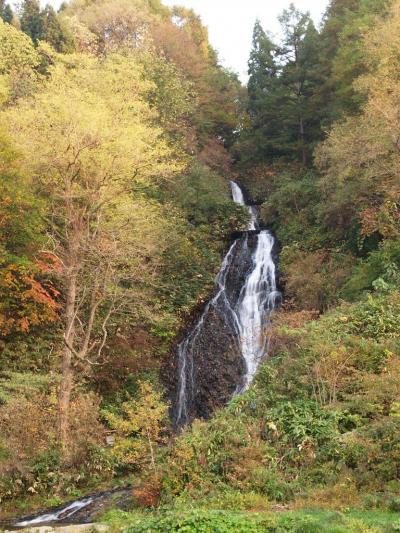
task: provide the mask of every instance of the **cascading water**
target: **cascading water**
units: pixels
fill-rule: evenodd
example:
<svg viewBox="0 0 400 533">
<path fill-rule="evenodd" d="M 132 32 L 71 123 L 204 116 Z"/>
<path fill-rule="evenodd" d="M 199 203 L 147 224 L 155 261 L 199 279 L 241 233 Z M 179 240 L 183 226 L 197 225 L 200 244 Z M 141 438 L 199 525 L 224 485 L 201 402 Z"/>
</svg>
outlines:
<svg viewBox="0 0 400 533">
<path fill-rule="evenodd" d="M 268 231 L 259 229 L 256 209 L 246 205 L 241 189 L 236 183 L 230 182 L 234 201 L 247 207 L 251 216 L 247 231 L 234 241 L 224 260 L 216 281 L 215 294 L 208 304 L 199 320 L 178 348 L 178 385 L 175 416 L 176 426 L 182 426 L 197 417 L 207 417 L 218 407 L 224 405 L 233 395 L 245 391 L 251 383 L 261 360 L 267 353 L 268 345 L 267 327 L 270 313 L 280 300 L 280 294 L 277 290 L 275 267 L 273 259 L 274 238 Z M 112 497 L 112 493 L 100 493 L 67 504 L 51 511 L 21 520 L 14 526 L 25 527 L 56 523 L 79 523 L 88 522 L 101 506 L 103 501 L 107 502 Z"/>
<path fill-rule="evenodd" d="M 235 182 L 231 181 L 230 184 L 232 193 L 233 201 L 245 207 L 248 209 L 251 218 L 249 223 L 248 230 L 257 230 L 258 228 L 257 212 L 253 206 L 247 206 L 245 202 L 243 193 L 239 186 Z"/>
<path fill-rule="evenodd" d="M 233 243 L 224 261 L 216 280 L 216 292 L 197 323 L 178 348 L 178 388 L 175 417 L 177 427 L 181 426 L 198 416 L 207 416 L 218 406 L 228 401 L 233 394 L 242 392 L 248 388 L 252 381 L 262 358 L 266 355 L 268 347 L 268 331 L 269 315 L 280 299 L 280 294 L 277 289 L 275 264 L 273 259 L 274 237 L 266 230 L 259 230 L 256 208 L 246 205 L 242 191 L 236 183 L 231 182 L 232 197 L 234 201 L 248 208 L 251 217 L 247 231 Z"/>
</svg>

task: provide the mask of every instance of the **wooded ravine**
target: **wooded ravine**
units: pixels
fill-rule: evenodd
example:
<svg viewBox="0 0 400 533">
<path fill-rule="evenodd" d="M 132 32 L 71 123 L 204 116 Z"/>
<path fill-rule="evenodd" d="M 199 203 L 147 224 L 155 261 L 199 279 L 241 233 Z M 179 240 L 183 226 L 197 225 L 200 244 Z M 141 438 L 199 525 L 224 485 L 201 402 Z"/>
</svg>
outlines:
<svg viewBox="0 0 400 533">
<path fill-rule="evenodd" d="M 70 0 L 57 11 L 34 0 L 23 0 L 19 7 L 0 0 L 0 527 L 100 522 L 113 532 L 395 532 L 400 525 L 400 0 L 331 0 L 319 27 L 293 4 L 280 15 L 281 37 L 275 39 L 259 21 L 255 22 L 247 85 L 221 63 L 200 17 L 189 8 L 164 6 L 161 0 Z"/>
</svg>

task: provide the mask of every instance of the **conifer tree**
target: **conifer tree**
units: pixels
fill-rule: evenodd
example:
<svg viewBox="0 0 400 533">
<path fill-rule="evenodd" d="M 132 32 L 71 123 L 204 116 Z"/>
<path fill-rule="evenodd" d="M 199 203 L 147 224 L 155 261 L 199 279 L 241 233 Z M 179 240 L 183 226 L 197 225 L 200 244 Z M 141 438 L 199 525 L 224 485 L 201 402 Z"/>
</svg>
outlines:
<svg viewBox="0 0 400 533">
<path fill-rule="evenodd" d="M 274 58 L 275 46 L 264 31 L 259 20 L 257 20 L 254 27 L 253 34 L 253 40 L 252 49 L 250 54 L 248 75 L 249 74 L 248 90 L 250 102 L 249 107 L 250 112 L 257 112 L 257 102 L 260 97 L 260 93 L 266 93 L 269 86 L 273 83 L 277 73 L 277 69 Z"/>
<path fill-rule="evenodd" d="M 248 107 L 250 127 L 247 133 L 252 156 L 261 161 L 283 156 L 292 160 L 300 160 L 304 166 L 309 163 L 315 142 L 320 138 L 320 118 L 321 110 L 318 106 L 315 96 L 321 84 L 321 74 L 319 70 L 319 35 L 308 13 L 300 13 L 292 4 L 289 9 L 284 11 L 280 19 L 284 36 L 283 43 L 278 47 L 269 38 L 258 20 L 254 28 L 253 43 L 249 64 Z"/>
<path fill-rule="evenodd" d="M 292 3 L 289 8 L 282 13 L 280 20 L 283 29 L 284 39 L 279 55 L 282 66 L 281 83 L 282 99 L 283 105 L 281 114 L 282 118 L 281 139 L 282 147 L 287 154 L 295 158 L 299 158 L 303 165 L 307 164 L 311 150 L 309 145 L 313 140 L 313 136 L 310 130 L 315 122 L 311 101 L 313 95 L 318 84 L 318 33 L 308 13 L 299 12 Z"/>
<path fill-rule="evenodd" d="M 5 0 L 0 0 L 0 18 L 5 22 L 11 24 L 13 20 L 14 16 L 11 6 L 8 4 L 6 4 Z"/>
<path fill-rule="evenodd" d="M 279 126 L 279 118 L 276 108 L 276 92 L 278 84 L 278 67 L 275 61 L 276 47 L 264 30 L 259 20 L 257 20 L 254 27 L 252 48 L 249 61 L 248 104 L 248 110 L 250 121 L 249 137 L 252 138 L 251 146 L 252 156 L 257 159 L 264 159 L 275 153 L 277 148 L 273 142 L 276 130 Z"/>
<path fill-rule="evenodd" d="M 45 9 L 41 12 L 42 24 L 42 34 L 41 38 L 51 44 L 56 51 L 60 52 L 64 52 L 68 44 L 68 39 L 60 23 L 57 15 L 55 11 L 52 6 L 46 5 Z"/>
<path fill-rule="evenodd" d="M 38 41 L 43 38 L 43 18 L 41 13 L 39 1 L 37 0 L 24 0 L 21 7 L 21 13 L 20 18 L 21 30 L 30 36 L 35 45 L 38 44 Z"/>
</svg>

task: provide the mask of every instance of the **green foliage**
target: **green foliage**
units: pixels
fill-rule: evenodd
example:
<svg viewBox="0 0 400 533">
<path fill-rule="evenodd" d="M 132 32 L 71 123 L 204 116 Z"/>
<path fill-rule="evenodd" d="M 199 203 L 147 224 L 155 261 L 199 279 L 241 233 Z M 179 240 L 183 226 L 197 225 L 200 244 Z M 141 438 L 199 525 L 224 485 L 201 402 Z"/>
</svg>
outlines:
<svg viewBox="0 0 400 533">
<path fill-rule="evenodd" d="M 14 70 L 36 67 L 39 62 L 38 55 L 34 48 L 30 39 L 12 26 L 0 21 L 0 74 L 7 74 Z"/>
<path fill-rule="evenodd" d="M 169 313 L 188 312 L 210 293 L 216 272 L 220 266 L 222 254 L 226 246 L 222 244 L 228 235 L 245 227 L 248 219 L 248 212 L 231 201 L 227 180 L 203 165 L 193 164 L 176 182 L 153 192 L 160 198 L 169 214 L 175 216 L 173 232 L 169 237 L 171 242 L 164 253 L 165 266 L 162 271 L 163 275 L 160 288 L 163 299 L 163 308 Z"/>
<path fill-rule="evenodd" d="M 21 30 L 28 35 L 32 40 L 35 45 L 37 45 L 42 36 L 43 32 L 43 20 L 41 14 L 40 5 L 38 0 L 24 0 L 21 7 L 21 16 L 20 18 Z"/>
<path fill-rule="evenodd" d="M 111 456 L 124 466 L 128 465 L 137 469 L 144 468 L 149 465 L 156 471 L 156 464 L 158 448 L 164 441 L 163 433 L 166 429 L 168 407 L 162 401 L 161 394 L 153 389 L 150 383 L 142 382 L 139 386 L 139 393 L 137 399 L 123 403 L 120 409 L 121 415 L 104 409 L 103 414 L 115 436 L 115 441 L 111 450 Z"/>
<path fill-rule="evenodd" d="M 261 216 L 268 225 L 272 225 L 280 241 L 286 245 L 292 242 L 306 242 L 308 247 L 314 249 L 320 245 L 326 237 L 318 230 L 318 204 L 320 200 L 320 193 L 318 189 L 317 176 L 311 172 L 302 172 L 294 178 L 292 173 L 281 173 L 274 175 L 274 181 L 271 185 L 272 191 L 267 197 L 261 208 Z"/>
<path fill-rule="evenodd" d="M 309 162 L 313 146 L 320 135 L 320 119 L 321 109 L 314 105 L 313 97 L 321 84 L 321 75 L 318 70 L 318 33 L 309 15 L 298 11 L 293 4 L 279 18 L 282 27 L 283 41 L 278 45 L 273 43 L 261 26 L 258 20 L 255 25 L 253 36 L 253 48 L 249 59 L 248 112 L 249 125 L 245 129 L 237 147 L 239 153 L 242 158 L 242 165 L 247 162 L 251 165 L 256 161 L 270 162 L 279 157 L 283 157 L 289 160 L 299 160 L 304 166 Z"/>
<path fill-rule="evenodd" d="M 126 531 L 131 533 L 148 532 L 152 533 L 170 531 L 196 533 L 206 532 L 227 533 L 232 531 L 258 533 L 315 533 L 319 532 L 328 533 L 382 533 L 397 530 L 397 515 L 393 513 L 349 512 L 345 513 L 316 511 L 302 511 L 275 513 L 244 513 L 207 510 L 209 511 L 194 510 L 183 512 L 164 512 L 149 516 L 145 514 L 115 512 L 109 513 L 106 517 L 107 522 L 113 527 L 118 528 L 126 527 Z"/>
<path fill-rule="evenodd" d="M 28 396 L 38 391 L 47 391 L 51 385 L 54 384 L 54 378 L 51 376 L 34 373 L 30 374 L 26 373 L 6 372 L 2 372 L 0 375 L 0 403 L 5 403 L 16 395 Z"/>
<path fill-rule="evenodd" d="M 42 20 L 42 31 L 39 37 L 42 40 L 46 41 L 58 52 L 70 52 L 74 49 L 71 35 L 62 23 L 52 6 L 46 4 L 46 7 L 41 11 L 40 16 Z"/>
<path fill-rule="evenodd" d="M 400 263 L 400 247 L 398 242 L 394 240 L 387 240 L 382 243 L 378 250 L 373 252 L 364 260 L 359 260 L 353 269 L 351 274 L 342 288 L 341 293 L 346 299 L 355 300 L 361 296 L 366 291 L 370 291 L 374 289 L 379 292 L 387 292 L 398 287 Z"/>
<path fill-rule="evenodd" d="M 398 339 L 400 335 L 400 329 L 398 319 L 400 311 L 400 294 L 398 292 L 385 296 L 375 297 L 369 296 L 366 301 L 361 303 L 354 307 L 346 325 L 349 333 L 378 340 L 383 339 Z"/>
<path fill-rule="evenodd" d="M 6 3 L 5 0 L 1 0 L 0 3 L 0 18 L 5 22 L 9 24 L 11 24 L 13 20 L 14 16 L 12 9 L 10 5 L 11 4 Z"/>
<path fill-rule="evenodd" d="M 203 532 L 212 530 L 218 532 L 227 533 L 233 530 L 242 533 L 256 533 L 262 530 L 255 520 L 249 521 L 247 517 L 242 515 L 232 515 L 221 511 L 197 512 L 195 511 L 183 517 L 179 517 L 174 514 L 151 518 L 144 522 L 139 521 L 126 529 L 131 533 L 135 533 L 151 531 L 158 532 L 172 531 Z"/>
<path fill-rule="evenodd" d="M 396 294 L 380 296 L 352 305 L 346 304 L 312 322 L 300 313 L 281 316 L 273 336 L 273 355 L 260 369 L 253 387 L 243 395 L 235 398 L 209 422 L 197 422 L 178 438 L 168 458 L 164 476 L 164 501 L 169 502 L 171 493 L 179 496 L 175 503 L 180 506 L 195 505 L 209 508 L 219 501 L 222 508 L 229 508 L 229 493 L 236 491 L 246 494 L 256 507 L 257 495 L 276 502 L 296 500 L 298 505 L 312 505 L 336 508 L 360 505 L 360 493 L 383 494 L 378 507 L 389 508 L 393 497 L 393 485 L 398 467 L 399 420 L 396 414 L 400 379 L 396 320 L 398 299 Z M 244 496 L 236 502 L 240 508 L 247 509 Z"/>
</svg>

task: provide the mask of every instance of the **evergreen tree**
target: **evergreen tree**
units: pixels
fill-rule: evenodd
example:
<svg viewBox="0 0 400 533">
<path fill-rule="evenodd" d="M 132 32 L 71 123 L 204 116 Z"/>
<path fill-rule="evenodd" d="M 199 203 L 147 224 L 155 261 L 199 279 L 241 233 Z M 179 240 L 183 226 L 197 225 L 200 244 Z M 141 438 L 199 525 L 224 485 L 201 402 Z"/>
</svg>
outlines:
<svg viewBox="0 0 400 533">
<path fill-rule="evenodd" d="M 312 98 L 319 84 L 318 59 L 318 45 L 319 35 L 308 13 L 299 12 L 292 3 L 288 10 L 284 11 L 279 19 L 282 26 L 284 37 L 283 43 L 279 53 L 282 70 L 280 81 L 281 98 L 282 106 L 281 112 L 282 122 L 280 140 L 283 150 L 292 158 L 299 158 L 304 166 L 309 161 L 315 137 L 319 135 L 318 128 L 318 119 L 315 108 L 312 104 Z"/>
<path fill-rule="evenodd" d="M 65 33 L 61 25 L 56 12 L 51 5 L 46 5 L 45 9 L 41 12 L 42 24 L 42 34 L 41 38 L 51 44 L 56 51 L 60 52 L 64 52 L 68 46 L 68 37 Z"/>
<path fill-rule="evenodd" d="M 323 108 L 317 98 L 323 80 L 320 67 L 319 41 L 320 37 L 308 13 L 300 13 L 292 4 L 289 9 L 284 11 L 280 18 L 284 36 L 282 44 L 278 47 L 269 38 L 258 20 L 254 28 L 252 49 L 249 62 L 248 111 L 250 126 L 244 134 L 246 151 L 259 161 L 269 161 L 281 157 L 299 161 L 304 165 L 309 164 L 314 146 L 321 136 L 321 116 Z"/>
<path fill-rule="evenodd" d="M 0 18 L 5 22 L 11 24 L 13 20 L 14 16 L 12 9 L 10 5 L 5 3 L 5 0 L 0 0 Z"/>
<path fill-rule="evenodd" d="M 275 63 L 274 54 L 276 48 L 263 29 L 259 20 L 257 20 L 254 26 L 252 48 L 248 65 L 249 67 L 248 71 L 249 77 L 248 88 L 249 100 L 249 110 L 252 111 L 252 105 L 255 104 L 260 96 L 260 92 L 265 92 L 277 76 L 277 67 Z M 258 109 L 253 110 L 258 112 Z"/>
<path fill-rule="evenodd" d="M 21 14 L 20 18 L 21 30 L 30 36 L 35 45 L 37 44 L 39 40 L 43 38 L 43 19 L 40 8 L 39 1 L 37 0 L 24 0 L 21 7 Z"/>
<path fill-rule="evenodd" d="M 252 48 L 249 61 L 248 104 L 248 111 L 250 122 L 249 128 L 246 134 L 250 143 L 247 147 L 250 157 L 258 160 L 262 160 L 272 157 L 277 151 L 274 141 L 280 120 L 277 111 L 277 91 L 279 70 L 275 60 L 276 46 L 271 40 L 263 29 L 259 20 L 257 20 L 254 27 Z"/>
</svg>

